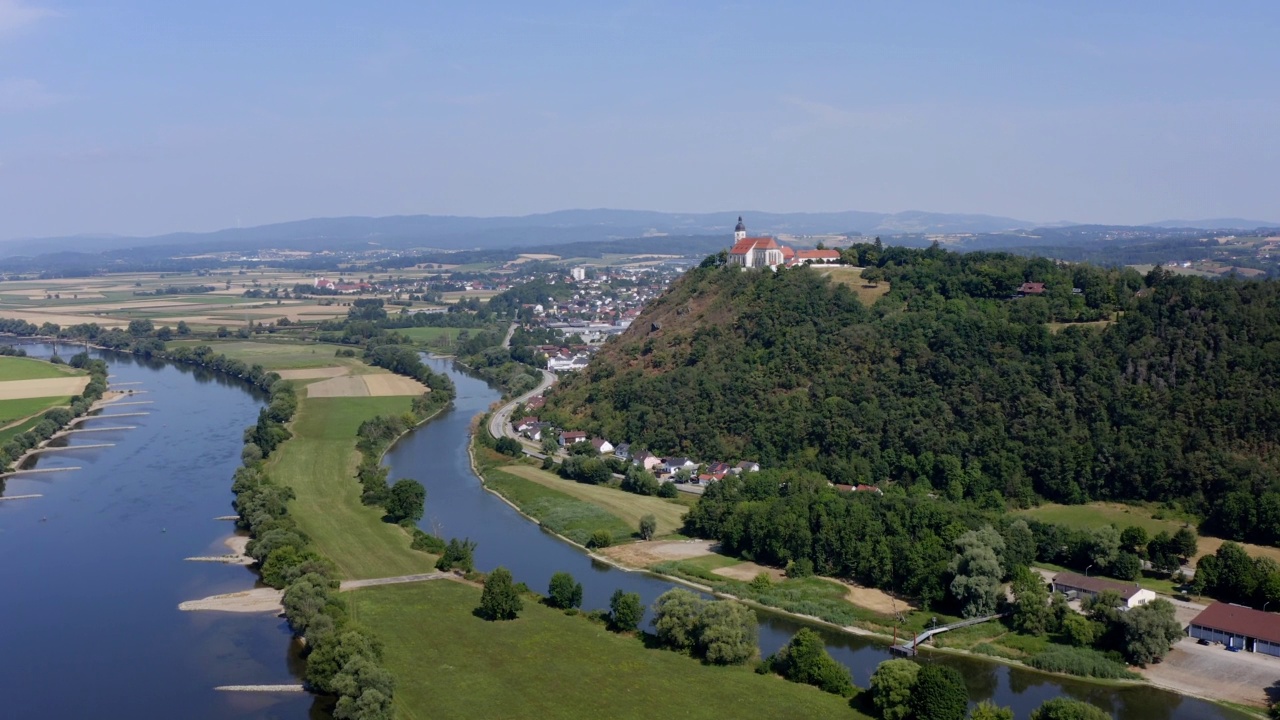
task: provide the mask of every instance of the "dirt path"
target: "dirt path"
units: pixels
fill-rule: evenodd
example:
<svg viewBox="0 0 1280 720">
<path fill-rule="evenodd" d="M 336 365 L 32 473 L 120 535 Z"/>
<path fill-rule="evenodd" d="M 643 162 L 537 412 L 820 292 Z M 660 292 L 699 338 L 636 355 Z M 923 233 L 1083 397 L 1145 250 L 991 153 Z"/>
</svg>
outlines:
<svg viewBox="0 0 1280 720">
<path fill-rule="evenodd" d="M 264 613 L 269 612 L 278 614 L 283 612 L 282 599 L 283 591 L 272 588 L 257 588 L 255 589 L 211 596 L 199 600 L 187 601 L 180 604 L 178 609 L 184 611 L 209 611 L 247 613 Z M 438 572 L 381 578 L 343 581 L 339 590 L 344 591 L 374 586 L 454 578 L 451 573 Z"/>
<path fill-rule="evenodd" d="M 626 566 L 637 568 L 646 568 L 661 562 L 686 559 L 713 554 L 716 542 L 706 540 L 670 541 L 657 540 L 653 541 L 631 543 L 604 548 L 596 551 Z"/>
</svg>

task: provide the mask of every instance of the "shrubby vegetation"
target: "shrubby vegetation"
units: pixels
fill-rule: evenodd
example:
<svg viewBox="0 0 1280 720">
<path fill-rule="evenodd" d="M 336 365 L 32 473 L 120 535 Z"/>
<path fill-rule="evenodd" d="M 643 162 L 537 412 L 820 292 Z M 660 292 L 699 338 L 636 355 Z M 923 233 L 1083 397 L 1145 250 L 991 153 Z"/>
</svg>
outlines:
<svg viewBox="0 0 1280 720">
<path fill-rule="evenodd" d="M 820 636 L 813 630 L 805 628 L 799 631 L 783 649 L 763 662 L 763 668 L 777 673 L 794 682 L 814 685 L 827 692 L 845 696 L 853 695 L 856 690 L 847 668 L 829 655 Z"/>
<path fill-rule="evenodd" d="M 871 679 L 872 702 L 885 720 L 963 720 L 967 713 L 968 696 L 963 679 L 955 669 L 935 664 L 919 665 L 908 660 L 895 659 L 880 663 Z"/>
<path fill-rule="evenodd" d="M 714 664 L 742 664 L 754 658 L 757 652 L 758 626 L 754 613 L 745 605 L 729 601 L 706 600 L 687 590 L 675 588 L 666 592 L 655 601 L 653 623 L 659 642 L 667 648 L 688 653 Z"/>
</svg>

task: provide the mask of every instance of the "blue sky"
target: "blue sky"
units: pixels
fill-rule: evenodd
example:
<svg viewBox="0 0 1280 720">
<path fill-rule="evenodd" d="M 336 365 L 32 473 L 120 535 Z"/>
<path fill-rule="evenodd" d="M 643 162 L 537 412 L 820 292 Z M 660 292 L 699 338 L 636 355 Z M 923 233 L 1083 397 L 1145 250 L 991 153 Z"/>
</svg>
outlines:
<svg viewBox="0 0 1280 720">
<path fill-rule="evenodd" d="M 1172 218 L 1236 216 L 1280 220 L 1280 2 L 788 2 L 238 2 L 0 0 L 0 238 L 97 232 L 131 234 L 214 229 L 320 216 L 412 214 L 504 215 L 590 207 L 691 211 L 923 210 L 1001 214 L 1036 221 L 1141 223 Z"/>
</svg>

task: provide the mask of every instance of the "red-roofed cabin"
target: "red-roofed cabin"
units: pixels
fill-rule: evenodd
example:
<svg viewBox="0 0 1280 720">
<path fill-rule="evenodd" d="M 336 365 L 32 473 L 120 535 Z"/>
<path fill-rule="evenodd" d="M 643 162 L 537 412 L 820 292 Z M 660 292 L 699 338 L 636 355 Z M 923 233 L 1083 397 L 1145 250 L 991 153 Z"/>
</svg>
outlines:
<svg viewBox="0 0 1280 720">
<path fill-rule="evenodd" d="M 839 251 L 830 249 L 815 249 L 813 250 L 800 250 L 795 252 L 795 258 L 798 263 L 815 264 L 835 264 L 841 262 L 841 255 Z"/>
<path fill-rule="evenodd" d="M 1045 288 L 1044 283 L 1032 282 L 1025 282 L 1018 288 L 1018 293 L 1022 295 L 1039 295 L 1045 293 Z"/>
</svg>

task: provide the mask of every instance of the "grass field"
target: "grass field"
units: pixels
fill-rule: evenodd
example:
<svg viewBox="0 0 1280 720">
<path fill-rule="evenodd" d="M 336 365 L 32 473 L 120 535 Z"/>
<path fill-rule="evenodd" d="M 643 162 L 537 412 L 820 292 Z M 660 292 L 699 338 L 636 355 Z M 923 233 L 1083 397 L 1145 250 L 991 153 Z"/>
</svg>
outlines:
<svg viewBox="0 0 1280 720">
<path fill-rule="evenodd" d="M 629 540 L 638 530 L 638 525 L 631 525 L 591 503 L 572 496 L 567 493 L 497 469 L 488 469 L 483 472 L 486 486 L 502 495 L 517 506 L 526 514 L 538 520 L 541 525 L 584 546 L 595 531 L 604 530 L 612 535 L 615 543 Z"/>
<path fill-rule="evenodd" d="M 1114 503 L 1095 502 L 1083 505 L 1067 505 L 1047 504 L 1017 513 L 1043 521 L 1080 529 L 1090 529 L 1113 524 L 1122 529 L 1130 525 L 1142 527 L 1151 535 L 1164 531 L 1172 534 L 1185 525 L 1196 526 L 1191 518 L 1174 519 L 1153 517 L 1157 510 Z M 1280 562 L 1280 548 L 1270 547 L 1238 542 L 1253 557 L 1269 557 Z M 1224 541 L 1220 538 L 1200 536 L 1197 558 L 1217 551 Z M 1159 587 L 1151 586 L 1159 591 Z"/>
<path fill-rule="evenodd" d="M 526 479 L 590 503 L 618 518 L 633 528 L 638 528 L 642 516 L 653 514 L 657 522 L 657 536 L 663 536 L 677 532 L 682 526 L 687 507 L 671 501 L 656 497 L 635 495 L 613 487 L 584 484 L 561 478 L 550 472 L 527 465 L 509 465 L 498 469 L 504 472 Z"/>
<path fill-rule="evenodd" d="M 0 430 L 0 447 L 7 443 L 15 437 L 32 429 L 40 421 L 40 417 L 31 417 L 21 422 L 15 422 L 9 427 Z"/>
<path fill-rule="evenodd" d="M 70 396 L 55 397 L 10 399 L 0 400 L 0 427 L 7 425 L 16 421 L 21 420 L 55 407 L 65 406 L 70 403 Z"/>
<path fill-rule="evenodd" d="M 398 680 L 396 691 L 397 717 L 405 719 L 494 718 L 549 720 L 591 718 L 648 720 L 655 717 L 718 720 L 725 718 L 867 718 L 850 708 L 846 700 L 811 687 L 755 674 L 747 667 L 718 667 L 701 664 L 675 652 L 645 648 L 639 639 L 612 634 L 595 623 L 526 601 L 518 620 L 490 623 L 471 615 L 480 598 L 480 589 L 454 582 L 433 582 L 368 588 L 350 592 L 354 617 L 385 641 L 384 662 Z"/>
<path fill-rule="evenodd" d="M 29 358 L 2 356 L 0 360 L 0 382 L 53 378 L 62 378 L 71 375 L 81 375 L 85 373 L 65 366 L 55 365 L 46 361 Z"/>
<path fill-rule="evenodd" d="M 370 372 L 376 371 L 356 358 L 335 358 L 335 352 L 342 347 L 337 345 L 246 341 L 177 341 L 169 344 L 174 347 L 184 346 L 209 345 L 214 351 L 249 364 L 261 364 L 266 370 L 296 369 L 337 366 L 351 367 L 353 374 L 363 369 Z"/>
<path fill-rule="evenodd" d="M 480 327 L 471 329 L 463 328 L 437 327 L 413 327 L 396 329 L 393 332 L 405 335 L 416 341 L 424 342 L 432 344 L 439 344 L 445 342 L 452 344 L 457 342 L 458 333 L 468 330 L 473 334 L 480 331 Z"/>
<path fill-rule="evenodd" d="M 317 550 L 335 562 L 343 578 L 357 579 L 392 576 L 431 571 L 435 558 L 409 548 L 410 537 L 401 527 L 382 521 L 380 510 L 361 504 L 359 483 L 353 475 L 360 456 L 355 449 L 356 430 L 361 422 L 377 415 L 403 412 L 409 409 L 410 397 L 343 397 L 303 399 L 291 429 L 295 436 L 269 457 L 267 470 L 271 477 L 293 488 L 297 497 L 291 504 L 291 512 L 301 528 L 313 539 Z"/>
<path fill-rule="evenodd" d="M 835 282 L 846 285 L 853 290 L 863 304 L 870 306 L 891 290 L 889 283 L 881 282 L 875 285 L 870 285 L 861 280 L 861 273 L 866 268 L 847 266 L 825 266 L 817 268 L 818 272 L 828 276 Z"/>
</svg>

